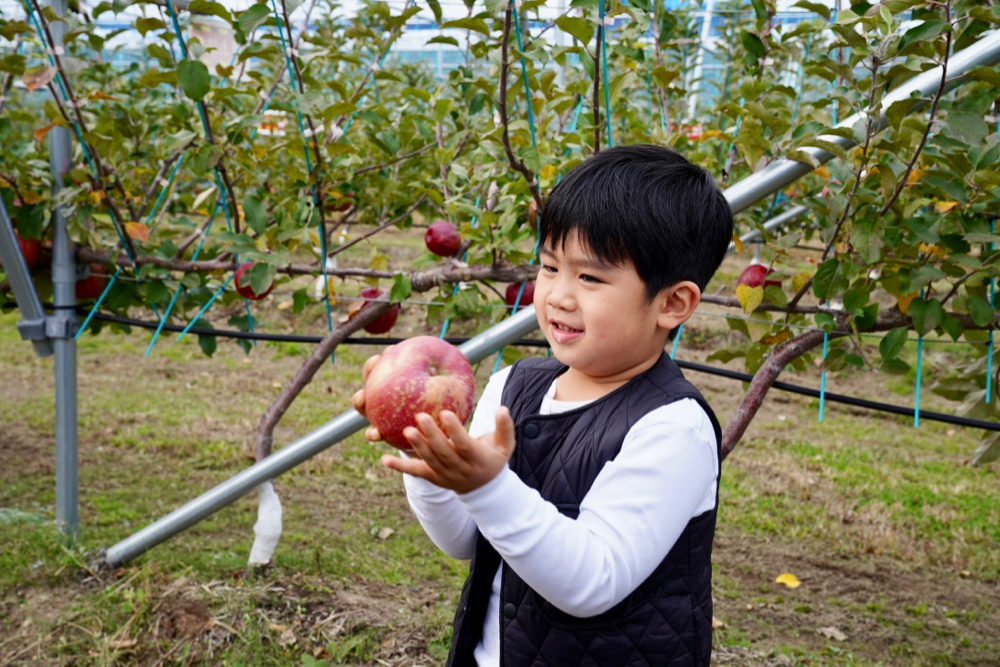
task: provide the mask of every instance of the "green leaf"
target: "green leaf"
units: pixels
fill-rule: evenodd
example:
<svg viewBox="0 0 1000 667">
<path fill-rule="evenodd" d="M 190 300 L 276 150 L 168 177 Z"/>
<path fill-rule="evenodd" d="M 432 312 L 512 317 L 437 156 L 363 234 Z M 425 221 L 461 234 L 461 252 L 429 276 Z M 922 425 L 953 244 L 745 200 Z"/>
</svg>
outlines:
<svg viewBox="0 0 1000 667">
<path fill-rule="evenodd" d="M 237 22 L 239 29 L 244 33 L 248 35 L 255 29 L 264 23 L 270 15 L 270 10 L 266 5 L 260 4 L 256 4 L 239 14 Z"/>
<path fill-rule="evenodd" d="M 929 301 L 918 298 L 912 301 L 907 312 L 913 322 L 915 328 L 919 334 L 923 336 L 934 330 L 940 325 L 942 317 L 944 313 L 941 303 L 935 299 Z"/>
<path fill-rule="evenodd" d="M 880 341 L 879 347 L 883 360 L 888 360 L 897 357 L 907 342 L 907 337 L 908 329 L 904 327 L 897 327 L 886 334 Z"/>
<path fill-rule="evenodd" d="M 207 15 L 213 15 L 223 19 L 228 22 L 232 22 L 232 15 L 222 4 L 208 0 L 192 0 L 187 9 L 193 13 L 197 13 Z"/>
<path fill-rule="evenodd" d="M 268 216 L 266 208 L 261 198 L 256 193 L 246 194 L 243 203 L 243 207 L 244 213 L 248 226 L 258 234 L 263 233 L 266 228 L 268 221 Z"/>
<path fill-rule="evenodd" d="M 910 365 L 906 362 L 897 358 L 893 358 L 884 361 L 880 368 L 882 371 L 892 375 L 905 375 L 910 369 Z"/>
<path fill-rule="evenodd" d="M 434 44 L 445 44 L 454 46 L 460 48 L 460 44 L 456 38 L 448 36 L 440 36 L 440 35 L 432 38 L 426 42 L 427 45 Z"/>
<path fill-rule="evenodd" d="M 801 0 L 792 7 L 799 7 L 818 14 L 828 21 L 830 18 L 830 9 L 826 6 L 820 3 L 810 2 L 807 0 Z"/>
<path fill-rule="evenodd" d="M 198 343 L 203 353 L 207 356 L 212 357 L 217 348 L 217 340 L 216 336 L 208 334 L 198 334 Z M 211 326 L 199 319 L 199 326 L 203 326 L 207 325 L 210 329 Z"/>
<path fill-rule="evenodd" d="M 992 67 L 984 66 L 968 71 L 965 76 L 969 79 L 988 83 L 994 87 L 1000 88 L 1000 73 Z"/>
<path fill-rule="evenodd" d="M 581 17 L 559 16 L 555 21 L 556 25 L 564 32 L 568 33 L 584 44 L 588 44 L 593 37 L 594 33 L 594 25 L 585 19 Z"/>
<path fill-rule="evenodd" d="M 839 283 L 838 274 L 840 270 L 840 263 L 838 259 L 834 257 L 827 260 L 818 268 L 813 283 L 814 294 L 821 299 L 828 299 L 833 293 Z"/>
<path fill-rule="evenodd" d="M 145 71 L 139 81 L 140 85 L 151 88 L 154 88 L 161 84 L 166 83 L 172 85 L 176 85 L 177 81 L 177 74 L 173 71 L 162 71 L 152 67 Z"/>
<path fill-rule="evenodd" d="M 963 112 L 951 112 L 944 122 L 944 132 L 948 136 L 971 145 L 981 144 L 989 131 L 987 124 L 981 116 Z"/>
<path fill-rule="evenodd" d="M 274 279 L 276 267 L 272 265 L 261 262 L 257 262 L 249 272 L 243 276 L 243 281 L 245 285 L 248 277 L 251 288 L 255 294 L 260 295 L 268 291 Z"/>
<path fill-rule="evenodd" d="M 940 325 L 943 331 L 953 338 L 954 341 L 958 341 L 964 331 L 964 327 L 960 319 L 953 316 L 946 312 L 944 314 Z"/>
<path fill-rule="evenodd" d="M 487 37 L 490 37 L 490 29 L 484 20 L 480 18 L 463 18 L 455 20 L 448 21 L 440 25 L 440 29 L 454 28 L 471 30 Z"/>
<path fill-rule="evenodd" d="M 410 295 L 412 287 L 410 279 L 404 274 L 398 274 L 393 277 L 393 284 L 390 291 L 389 300 L 393 303 L 401 303 Z"/>
<path fill-rule="evenodd" d="M 742 44 L 747 51 L 758 59 L 764 56 L 766 51 L 763 43 L 759 36 L 756 35 L 745 30 L 740 30 L 740 39 Z"/>
<path fill-rule="evenodd" d="M 948 29 L 948 24 L 941 20 L 925 20 L 920 24 L 906 31 L 901 38 L 899 46 L 900 53 L 909 45 L 919 42 L 924 42 L 932 40 L 944 31 Z"/>
<path fill-rule="evenodd" d="M 975 324 L 980 327 L 984 327 L 988 325 L 993 318 L 994 314 L 993 309 L 984 297 L 977 295 L 970 295 L 967 300 L 969 313 Z"/>
<path fill-rule="evenodd" d="M 26 59 L 24 55 L 20 54 L 11 54 L 0 58 L 0 72 L 12 74 L 19 77 L 25 71 Z"/>
<path fill-rule="evenodd" d="M 904 119 L 910 112 L 913 106 L 925 103 L 925 100 L 918 97 L 912 97 L 893 102 L 888 108 L 885 113 L 887 118 L 894 129 L 899 130 Z"/>
<path fill-rule="evenodd" d="M 308 295 L 305 288 L 300 288 L 293 293 L 293 306 L 292 310 L 294 314 L 301 313 L 304 309 L 308 302 Z"/>
<path fill-rule="evenodd" d="M 206 65 L 199 61 L 187 59 L 180 62 L 177 68 L 177 79 L 186 96 L 195 101 L 201 101 L 209 91 L 211 86 L 210 75 Z"/>
<path fill-rule="evenodd" d="M 141 17 L 136 20 L 135 25 L 136 30 L 144 37 L 148 31 L 164 29 L 166 26 L 163 21 L 158 18 L 149 18 Z"/>
<path fill-rule="evenodd" d="M 435 22 L 439 24 L 442 22 L 442 11 L 440 3 L 438 0 L 427 0 L 428 5 L 435 17 Z"/>
</svg>

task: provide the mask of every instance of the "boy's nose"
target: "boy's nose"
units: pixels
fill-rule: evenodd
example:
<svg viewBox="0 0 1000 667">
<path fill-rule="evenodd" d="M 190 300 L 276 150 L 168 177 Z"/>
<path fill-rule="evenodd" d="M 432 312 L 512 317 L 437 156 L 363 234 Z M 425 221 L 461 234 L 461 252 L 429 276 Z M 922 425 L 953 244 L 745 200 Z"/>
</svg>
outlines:
<svg viewBox="0 0 1000 667">
<path fill-rule="evenodd" d="M 558 280 L 555 285 L 553 285 L 546 298 L 546 303 L 550 306 L 562 310 L 572 310 L 575 306 L 575 299 L 571 289 Z"/>
</svg>

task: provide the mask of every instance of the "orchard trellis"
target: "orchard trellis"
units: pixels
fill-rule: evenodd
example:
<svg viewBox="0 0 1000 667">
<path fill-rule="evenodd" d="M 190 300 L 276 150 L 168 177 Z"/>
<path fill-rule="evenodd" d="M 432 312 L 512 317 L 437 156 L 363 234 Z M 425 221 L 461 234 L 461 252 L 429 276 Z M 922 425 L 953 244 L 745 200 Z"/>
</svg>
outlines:
<svg viewBox="0 0 1000 667">
<path fill-rule="evenodd" d="M 229 287 L 241 262 L 257 263 L 248 276 L 254 293 L 310 275 L 322 284 L 327 334 L 262 417 L 257 434 L 257 465 L 108 552 L 108 561 L 117 565 L 361 427 L 350 413 L 270 456 L 274 427 L 302 388 L 348 336 L 413 294 L 434 292 L 428 322 L 474 318 L 486 325 L 503 316 L 488 284 L 532 278 L 535 234 L 524 218 L 530 201 L 542 216 L 544 195 L 567 169 L 611 141 L 670 143 L 717 174 L 744 230 L 758 230 L 790 287 L 741 288 L 734 297 L 706 295 L 704 301 L 744 312 L 726 319 L 747 341 L 713 356 L 726 360 L 742 357 L 754 379 L 725 432 L 724 452 L 731 452 L 783 367 L 805 368 L 820 347 L 825 370 L 854 365 L 905 374 L 911 366 L 901 358 L 910 331 L 917 333 L 916 392 L 924 337 L 935 332 L 970 343 L 963 362 L 930 388 L 963 403 L 961 411 L 976 419 L 996 419 L 992 355 L 995 199 L 1000 191 L 996 119 L 999 8 L 968 0 L 891 0 L 877 5 L 797 2 L 803 21 L 779 23 L 775 0 L 687 3 L 669 10 L 659 3 L 588 0 L 553 9 L 542 2 L 467 4 L 465 15 L 451 18 L 437 1 L 363 4 L 350 16 L 331 3 L 265 1 L 236 12 L 212 0 L 136 4 L 144 15 L 133 20 L 151 64 L 132 63 L 119 72 L 106 62 L 79 63 L 107 43 L 92 20 L 125 7 L 106 2 L 63 15 L 25 0 L 24 17 L 0 16 L 0 34 L 11 48 L 0 61 L 1 195 L 23 239 L 49 236 L 48 213 L 57 207 L 66 215 L 77 261 L 115 267 L 109 284 L 89 311 L 123 316 L 147 307 L 159 322 L 146 354 L 172 318 L 205 328 L 213 305 L 241 300 Z M 439 217 L 453 220 L 463 231 L 462 259 L 398 268 L 378 247 L 378 232 Z M 438 82 L 421 67 L 394 60 L 390 50 L 419 12 L 431 13 L 442 32 L 428 41 L 456 47 L 464 61 Z M 208 68 L 205 45 L 185 32 L 185 19 L 211 14 L 231 30 L 239 47 L 230 63 Z M 531 312 L 517 312 L 462 348 L 482 357 L 533 329 Z M 391 282 L 390 296 L 335 322 L 330 300 L 350 297 L 349 280 Z M 43 166 L 47 133 L 70 129 L 77 140 L 65 182 L 55 182 Z M 800 270 L 788 251 L 801 241 L 813 239 L 824 247 L 812 270 Z M 369 267 L 337 267 L 335 256 L 364 241 L 373 249 Z M 256 327 L 249 301 L 230 324 L 248 333 Z M 985 462 L 1000 454 L 997 437 L 988 436 L 974 457 Z M 271 117 L 294 118 L 283 134 L 257 132 Z M 705 79 L 708 57 L 721 64 L 722 82 Z M 296 313 L 311 302 L 306 287 L 291 295 Z M 572 37 L 572 45 L 547 40 L 550 28 Z M 198 335 L 206 354 L 215 349 L 214 337 Z M 83 330 L 100 330 L 100 320 L 88 318 Z M 863 338 L 878 334 L 878 353 Z M 221 211 L 228 230 L 213 229 Z"/>
</svg>

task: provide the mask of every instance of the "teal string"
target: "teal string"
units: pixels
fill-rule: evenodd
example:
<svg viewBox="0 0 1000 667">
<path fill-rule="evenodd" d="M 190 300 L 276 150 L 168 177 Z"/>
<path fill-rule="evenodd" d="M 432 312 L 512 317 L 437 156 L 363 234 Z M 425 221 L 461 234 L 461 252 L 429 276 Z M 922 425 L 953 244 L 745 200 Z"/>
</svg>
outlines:
<svg viewBox="0 0 1000 667">
<path fill-rule="evenodd" d="M 102 293 L 86 317 L 84 321 L 74 336 L 74 340 L 78 340 L 87 328 L 94 315 L 108 294 L 115 283 L 123 268 L 119 266 Z"/>
<path fill-rule="evenodd" d="M 222 293 L 233 279 L 236 273 L 232 273 L 227 279 L 216 291 L 213 295 L 197 314 L 185 327 L 175 340 L 179 341 L 183 339 L 183 338 L 192 327 L 197 320 L 201 318 L 214 302 Z"/>
<path fill-rule="evenodd" d="M 677 333 L 674 340 L 670 355 L 670 359 L 674 359 L 683 330 L 684 324 L 685 323 L 681 323 L 678 328 Z"/>
<path fill-rule="evenodd" d="M 513 12 L 514 18 L 516 37 L 520 55 L 520 61 L 522 72 L 522 78 L 525 90 L 527 111 L 533 147 L 537 148 L 537 139 L 533 113 L 531 94 L 529 86 L 526 62 L 523 53 L 523 47 L 521 33 L 519 25 L 519 12 L 516 3 L 512 2 L 514 8 Z"/>
<path fill-rule="evenodd" d="M 604 24 L 605 12 L 605 7 L 604 0 L 599 0 L 599 14 L 601 29 L 602 65 L 603 70 L 606 125 L 607 137 L 607 144 L 610 148 L 613 143 L 610 105 L 608 71 L 607 66 L 606 25 Z"/>
<path fill-rule="evenodd" d="M 148 357 L 150 354 L 162 331 L 163 326 L 170 315 L 174 307 L 178 297 L 183 287 L 183 283 L 179 283 L 163 316 L 147 348 L 144 356 Z M 216 205 L 212 215 L 209 220 L 205 233 L 202 236 L 192 256 L 192 262 L 197 260 L 203 246 L 210 232 L 216 218 L 221 207 L 221 192 L 220 195 L 220 201 Z"/>
<path fill-rule="evenodd" d="M 825 393 L 826 377 L 826 372 L 824 368 L 821 374 L 818 422 L 823 422 L 824 414 Z M 822 358 L 825 363 L 828 351 L 828 344 L 829 336 L 828 332 L 824 329 Z"/>
</svg>

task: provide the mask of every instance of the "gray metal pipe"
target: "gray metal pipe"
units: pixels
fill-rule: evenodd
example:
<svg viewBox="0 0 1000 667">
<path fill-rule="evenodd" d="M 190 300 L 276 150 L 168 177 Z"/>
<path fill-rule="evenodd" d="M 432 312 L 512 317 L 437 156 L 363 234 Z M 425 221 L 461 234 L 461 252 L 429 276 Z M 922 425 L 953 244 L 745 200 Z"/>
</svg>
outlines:
<svg viewBox="0 0 1000 667">
<path fill-rule="evenodd" d="M 368 422 L 359 412 L 351 409 L 310 433 L 253 465 L 105 551 L 105 561 L 113 567 L 119 566 L 247 494 L 261 483 L 273 479 L 367 426 Z M 461 345 L 459 349 L 474 364 L 515 340 L 536 329 L 537 323 L 533 308 L 528 307 Z"/>
<path fill-rule="evenodd" d="M 13 225 L 2 199 L 0 199 L 0 259 L 22 317 L 22 322 L 18 324 L 22 337 L 31 340 L 36 354 L 42 357 L 53 355 L 53 348 L 50 341 L 45 336 L 45 315 L 17 240 Z"/>
<path fill-rule="evenodd" d="M 812 171 L 815 167 L 809 164 L 788 159 L 779 159 L 726 190 L 726 194 L 734 213 L 738 213 Z M 964 75 L 973 68 L 993 65 L 1000 61 L 1000 31 L 995 31 L 983 37 L 976 43 L 949 57 L 947 91 L 964 82 Z M 926 97 L 934 94 L 940 84 L 942 71 L 940 66 L 919 74 L 883 98 L 876 132 L 886 128 L 888 121 L 884 112 L 895 102 L 910 98 L 916 93 L 925 99 L 909 108 L 908 114 L 914 113 L 929 103 Z M 847 138 L 833 135 L 821 135 L 820 139 L 836 144 L 845 149 L 853 148 L 857 142 Z M 809 147 L 802 149 L 815 158 L 820 165 L 828 161 L 835 156 L 820 148 Z M 868 115 L 863 112 L 849 117 L 835 127 L 842 128 L 852 128 L 857 122 L 867 120 Z"/>
<path fill-rule="evenodd" d="M 105 551 L 106 564 L 117 567 L 132 559 L 248 493 L 261 483 L 270 480 L 365 427 L 368 423 L 358 412 L 350 410 L 307 435 L 252 466 Z M 735 214 L 772 194 L 813 169 L 810 165 L 789 160 L 780 160 L 734 185 L 725 194 Z M 458 348 L 474 363 L 538 328 L 533 309 L 528 308 L 495 325 Z M 973 67 L 1000 62 L 1000 34 L 994 34 L 952 57 L 950 67 L 957 78 Z M 919 90 L 927 94 L 934 89 L 933 82 L 941 77 L 939 68 L 920 75 L 894 93 L 900 100 Z M 810 149 L 824 163 L 834 156 L 826 152 Z M 847 141 L 838 137 L 823 137 L 840 142 Z"/>
</svg>

